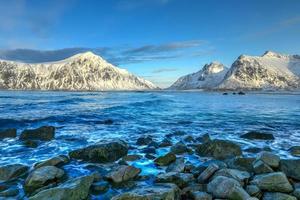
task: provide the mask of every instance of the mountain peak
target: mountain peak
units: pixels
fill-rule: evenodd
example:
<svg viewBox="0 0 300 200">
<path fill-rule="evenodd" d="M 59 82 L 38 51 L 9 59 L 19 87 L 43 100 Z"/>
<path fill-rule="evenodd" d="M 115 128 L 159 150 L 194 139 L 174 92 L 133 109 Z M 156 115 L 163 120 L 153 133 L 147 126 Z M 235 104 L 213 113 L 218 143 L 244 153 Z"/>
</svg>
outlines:
<svg viewBox="0 0 300 200">
<path fill-rule="evenodd" d="M 205 64 L 202 71 L 206 72 L 210 74 L 213 73 L 217 73 L 224 70 L 224 65 L 221 63 L 217 61 L 214 61 L 208 64 Z"/>
<path fill-rule="evenodd" d="M 264 57 L 271 57 L 275 58 L 273 57 L 278 58 L 283 58 L 288 56 L 282 54 L 271 51 L 267 51 L 261 56 Z"/>
<path fill-rule="evenodd" d="M 102 59 L 102 60 L 104 59 L 100 56 L 95 54 L 91 51 L 87 51 L 87 52 L 77 54 L 71 57 L 76 58 L 91 59 Z"/>
</svg>

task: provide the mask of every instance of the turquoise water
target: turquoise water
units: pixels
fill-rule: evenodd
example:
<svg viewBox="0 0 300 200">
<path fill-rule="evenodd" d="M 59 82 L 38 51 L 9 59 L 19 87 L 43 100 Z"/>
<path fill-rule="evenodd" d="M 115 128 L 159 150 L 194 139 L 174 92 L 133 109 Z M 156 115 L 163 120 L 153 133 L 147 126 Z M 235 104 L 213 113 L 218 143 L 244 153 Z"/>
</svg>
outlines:
<svg viewBox="0 0 300 200">
<path fill-rule="evenodd" d="M 44 125 L 52 125 L 57 127 L 56 139 L 50 142 L 44 143 L 35 149 L 25 148 L 15 139 L 6 139 L 0 142 L 0 149 L 1 155 L 0 164 L 17 162 L 30 164 L 42 159 L 45 159 L 57 154 L 65 154 L 71 149 L 77 148 L 105 140 L 120 138 L 130 143 L 134 144 L 137 138 L 142 135 L 151 135 L 159 141 L 167 134 L 179 130 L 196 137 L 208 132 L 213 138 L 224 138 L 237 141 L 245 148 L 255 146 L 268 146 L 283 156 L 290 156 L 286 151 L 291 145 L 300 145 L 300 96 L 296 94 L 264 94 L 250 93 L 244 96 L 236 95 L 225 96 L 218 93 L 190 92 L 34 92 L 0 91 L 0 124 L 1 128 L 17 127 L 19 134 L 23 129 L 34 128 Z M 258 130 L 274 133 L 276 141 L 267 142 L 240 140 L 239 135 L 249 130 Z M 114 123 L 110 125 L 106 125 L 101 122 L 108 119 L 112 119 Z"/>
</svg>

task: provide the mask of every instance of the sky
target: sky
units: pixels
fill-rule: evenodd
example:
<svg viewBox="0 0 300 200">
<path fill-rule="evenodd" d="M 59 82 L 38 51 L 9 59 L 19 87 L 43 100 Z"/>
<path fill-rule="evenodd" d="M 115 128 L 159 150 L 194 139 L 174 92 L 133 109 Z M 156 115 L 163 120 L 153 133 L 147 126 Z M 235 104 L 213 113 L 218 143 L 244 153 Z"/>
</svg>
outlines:
<svg viewBox="0 0 300 200">
<path fill-rule="evenodd" d="M 168 87 L 181 76 L 198 71 L 207 63 L 218 61 L 229 67 L 240 54 L 254 55 L 261 55 L 267 50 L 288 54 L 300 54 L 300 0 L 294 0 L 189 0 L 42 0 L 0 0 L 0 58 L 4 58 L 29 62 L 39 62 L 62 59 L 77 53 L 87 51 L 93 51 L 110 62 L 135 74 L 153 82 L 161 87 Z"/>
</svg>

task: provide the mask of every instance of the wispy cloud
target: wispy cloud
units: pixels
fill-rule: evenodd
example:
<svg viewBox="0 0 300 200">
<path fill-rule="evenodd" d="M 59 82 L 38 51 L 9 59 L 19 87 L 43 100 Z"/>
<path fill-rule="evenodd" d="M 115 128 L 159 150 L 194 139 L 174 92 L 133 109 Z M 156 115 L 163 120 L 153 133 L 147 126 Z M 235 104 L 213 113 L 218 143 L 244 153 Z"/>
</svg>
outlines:
<svg viewBox="0 0 300 200">
<path fill-rule="evenodd" d="M 152 73 L 156 74 L 158 73 L 171 72 L 179 70 L 176 68 L 161 68 L 159 69 L 153 70 Z"/>
<path fill-rule="evenodd" d="M 284 30 L 288 28 L 295 27 L 300 27 L 300 15 L 289 18 L 288 18 L 281 20 L 274 24 L 258 31 L 242 36 L 241 39 L 255 39 L 267 36 Z"/>
<path fill-rule="evenodd" d="M 44 51 L 31 49 L 24 49 L 4 50 L 0 51 L 0 58 L 5 59 L 11 60 L 15 60 L 27 62 L 44 62 L 55 61 L 63 59 L 71 56 L 75 54 L 87 51 L 91 51 L 103 57 L 114 64 L 122 64 L 137 63 L 153 61 L 162 60 L 175 59 L 179 58 L 188 57 L 203 56 L 211 53 L 209 49 L 205 50 L 206 46 L 202 47 L 202 45 L 208 43 L 200 40 L 192 40 L 188 41 L 173 42 L 155 45 L 146 45 L 138 47 L 106 47 L 92 48 L 78 47 Z"/>
</svg>

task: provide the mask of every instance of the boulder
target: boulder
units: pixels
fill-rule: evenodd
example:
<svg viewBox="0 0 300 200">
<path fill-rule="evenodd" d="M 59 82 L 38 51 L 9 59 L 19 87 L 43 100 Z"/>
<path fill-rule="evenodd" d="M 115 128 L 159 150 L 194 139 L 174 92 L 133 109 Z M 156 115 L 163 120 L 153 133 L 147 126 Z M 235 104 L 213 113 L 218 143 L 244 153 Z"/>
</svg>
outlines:
<svg viewBox="0 0 300 200">
<path fill-rule="evenodd" d="M 189 184 L 194 181 L 194 178 L 192 174 L 185 173 L 169 172 L 167 173 L 165 173 L 157 175 L 155 182 L 160 183 L 172 183 L 176 184 L 179 188 L 183 188 L 187 186 Z"/>
<path fill-rule="evenodd" d="M 100 181 L 102 182 L 97 182 L 92 184 L 91 189 L 91 190 L 93 194 L 98 194 L 105 193 L 109 188 L 109 183 L 105 181 Z"/>
<path fill-rule="evenodd" d="M 218 169 L 219 171 L 219 166 L 213 163 L 211 164 L 199 175 L 197 179 L 199 183 L 205 183 Z"/>
<path fill-rule="evenodd" d="M 239 157 L 235 157 L 226 161 L 227 164 L 229 168 L 236 169 L 244 171 L 253 172 L 253 169 L 252 164 L 255 160 L 255 158 L 251 157 L 243 157 L 237 156 Z"/>
<path fill-rule="evenodd" d="M 198 145 L 196 151 L 200 156 L 213 157 L 217 159 L 221 159 L 221 160 L 238 156 L 242 155 L 242 151 L 240 146 L 237 144 L 233 142 L 225 140 L 221 140 L 215 139 L 216 140 L 211 140 L 205 143 Z"/>
<path fill-rule="evenodd" d="M 300 181 L 300 159 L 284 159 L 280 161 L 280 170 L 286 174 L 287 176 L 296 180 Z"/>
<path fill-rule="evenodd" d="M 209 134 L 207 133 L 195 139 L 199 142 L 204 143 L 205 143 L 210 141 L 211 139 Z"/>
<path fill-rule="evenodd" d="M 21 133 L 20 138 L 22 140 L 34 140 L 49 141 L 53 139 L 55 135 L 55 127 L 51 126 L 43 126 L 37 129 L 25 130 Z"/>
<path fill-rule="evenodd" d="M 26 178 L 24 186 L 26 191 L 30 193 L 37 189 L 45 186 L 49 184 L 54 182 L 58 182 L 63 176 L 64 175 L 64 171 L 63 170 L 53 166 L 45 166 L 34 170 L 34 171 L 30 173 L 28 177 Z"/>
<path fill-rule="evenodd" d="M 250 197 L 248 193 L 240 186 L 239 182 L 234 179 L 222 176 L 217 176 L 219 177 L 215 177 L 208 185 L 207 188 L 208 192 L 212 194 L 215 198 L 233 199 L 242 200 L 248 200 Z"/>
<path fill-rule="evenodd" d="M 195 200 L 212 200 L 212 195 L 209 194 L 205 192 L 197 191 L 196 192 L 192 192 L 191 195 L 192 199 Z"/>
<path fill-rule="evenodd" d="M 258 160 L 254 162 L 253 165 L 253 169 L 255 173 L 256 174 L 260 174 L 269 173 L 273 172 L 273 169 L 265 163 L 263 162 L 264 161 Z"/>
<path fill-rule="evenodd" d="M 150 144 L 153 140 L 152 141 L 152 137 L 148 136 L 144 136 L 146 137 L 142 137 L 138 138 L 136 144 L 139 145 L 146 145 Z"/>
<path fill-rule="evenodd" d="M 267 193 L 264 193 L 263 200 L 297 200 L 297 198 L 293 196 L 286 194 L 277 192 L 273 193 L 269 192 L 265 192 Z"/>
<path fill-rule="evenodd" d="M 76 159 L 93 162 L 100 163 L 114 162 L 115 161 L 126 155 L 127 155 L 128 150 L 128 146 L 125 142 L 118 140 L 118 141 L 107 143 L 102 143 L 94 145 L 89 146 L 84 148 L 72 151 L 69 154 L 70 157 Z"/>
<path fill-rule="evenodd" d="M 14 197 L 18 195 L 19 193 L 19 191 L 17 187 L 13 187 L 9 188 L 5 190 L 0 192 L 0 200 L 2 196 L 3 197 L 6 199 L 8 199 L 8 197 Z"/>
<path fill-rule="evenodd" d="M 263 174 L 254 176 L 253 180 L 250 183 L 254 185 L 256 185 L 262 190 L 268 191 L 271 192 L 286 192 L 286 193 L 294 191 L 292 186 L 288 180 L 285 174 L 281 172 L 272 172 L 274 173 Z"/>
<path fill-rule="evenodd" d="M 82 200 L 87 198 L 89 193 L 89 190 L 92 184 L 94 179 L 94 175 L 88 175 L 90 176 L 85 176 L 73 179 L 70 180 L 60 185 L 60 186 L 43 190 L 33 196 L 28 199 L 30 200 L 50 200 L 48 199 L 55 200 Z"/>
<path fill-rule="evenodd" d="M 135 161 L 140 159 L 143 157 L 141 155 L 137 155 L 131 154 L 133 155 L 127 155 L 122 158 L 122 160 L 128 162 L 126 161 L 132 162 L 130 161 Z"/>
<path fill-rule="evenodd" d="M 279 156 L 274 154 L 270 152 L 269 152 L 264 151 L 259 153 L 257 159 L 255 160 L 260 160 L 262 161 L 269 166 L 274 168 L 278 168 L 279 166 L 280 158 Z"/>
<path fill-rule="evenodd" d="M 171 153 L 168 153 L 155 159 L 154 161 L 156 165 L 162 166 L 166 166 L 175 161 L 176 159 L 176 155 L 174 153 L 170 152 Z"/>
<path fill-rule="evenodd" d="M 26 140 L 22 142 L 23 145 L 28 148 L 37 148 L 38 147 L 40 142 L 36 140 Z"/>
<path fill-rule="evenodd" d="M 250 177 L 250 174 L 246 171 L 242 171 L 235 169 L 221 169 L 215 173 L 213 177 L 213 178 L 218 176 L 222 176 L 235 179 L 236 180 L 240 183 L 240 185 L 244 186 L 248 181 Z"/>
<path fill-rule="evenodd" d="M 0 181 L 8 181 L 19 177 L 23 175 L 28 171 L 29 167 L 21 164 L 12 164 L 8 165 L 2 166 L 0 168 Z"/>
<path fill-rule="evenodd" d="M 299 187 L 295 187 L 295 189 L 292 194 L 294 195 L 292 196 L 294 196 L 298 199 L 300 199 L 300 185 Z"/>
<path fill-rule="evenodd" d="M 296 157 L 300 157 L 300 146 L 294 146 L 289 149 L 290 154 Z"/>
<path fill-rule="evenodd" d="M 157 184 L 150 186 L 143 186 L 128 192 L 119 194 L 119 195 L 113 197 L 112 200 L 180 200 L 180 189 L 174 184 L 169 183 L 165 183 L 163 184 Z"/>
<path fill-rule="evenodd" d="M 172 143 L 169 139 L 165 138 L 164 138 L 159 145 L 159 147 L 165 147 L 172 146 Z"/>
<path fill-rule="evenodd" d="M 141 169 L 132 166 L 122 165 L 120 166 L 119 166 L 115 169 L 113 169 L 110 173 L 106 175 L 106 178 L 114 182 L 115 183 L 119 183 L 134 179 L 135 178 L 140 174 L 141 170 Z"/>
<path fill-rule="evenodd" d="M 274 134 L 269 133 L 265 133 L 256 131 L 252 131 L 248 132 L 240 136 L 241 138 L 253 140 L 273 140 L 275 139 L 273 135 Z"/>
<path fill-rule="evenodd" d="M 196 167 L 194 167 L 191 169 L 191 173 L 193 173 L 195 177 L 199 176 L 203 171 L 205 171 L 206 168 L 208 168 L 208 166 L 213 164 L 218 166 L 219 168 L 220 169 L 227 168 L 227 166 L 225 162 L 217 160 L 211 160 L 207 161 L 203 163 L 202 163 Z"/>
<path fill-rule="evenodd" d="M 176 161 L 172 163 L 167 167 L 166 172 L 184 172 L 185 167 L 185 163 L 184 158 L 178 158 L 180 159 L 176 159 Z"/>
<path fill-rule="evenodd" d="M 256 198 L 261 199 L 263 193 L 262 192 L 256 185 L 247 185 L 246 189 L 247 193 L 251 196 L 258 197 Z"/>
<path fill-rule="evenodd" d="M 185 136 L 183 140 L 186 142 L 191 143 L 189 142 L 193 142 L 196 140 L 192 137 L 194 136 L 189 135 L 187 136 Z"/>
<path fill-rule="evenodd" d="M 171 147 L 170 151 L 171 149 L 171 153 L 172 152 L 176 154 L 181 154 L 186 153 L 190 151 L 188 147 L 182 142 L 179 142 L 177 143 Z"/>
<path fill-rule="evenodd" d="M 69 159 L 68 156 L 63 155 L 59 155 L 59 156 L 54 157 L 44 161 L 39 162 L 34 165 L 34 168 L 38 168 L 46 166 L 54 166 L 59 167 L 64 165 L 68 163 L 69 163 Z"/>
<path fill-rule="evenodd" d="M 0 140 L 6 138 L 15 138 L 17 135 L 17 130 L 13 128 L 10 129 L 0 130 Z"/>
</svg>

